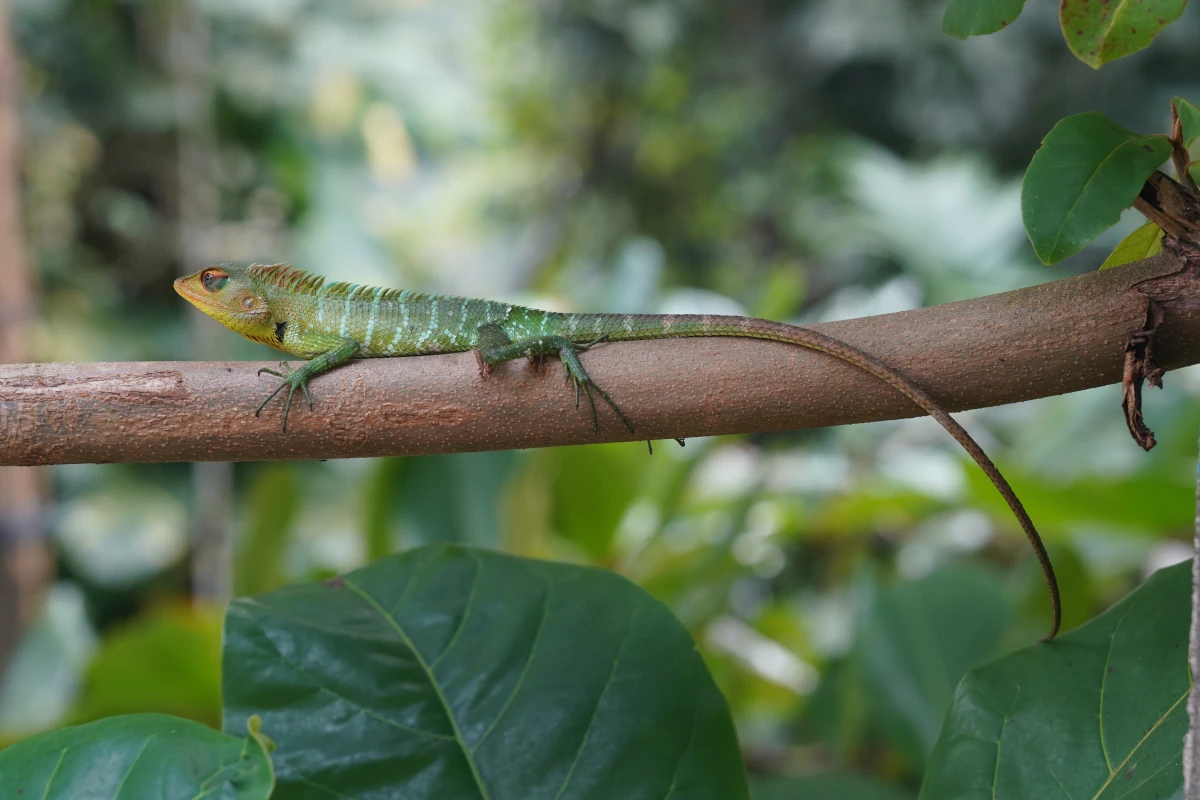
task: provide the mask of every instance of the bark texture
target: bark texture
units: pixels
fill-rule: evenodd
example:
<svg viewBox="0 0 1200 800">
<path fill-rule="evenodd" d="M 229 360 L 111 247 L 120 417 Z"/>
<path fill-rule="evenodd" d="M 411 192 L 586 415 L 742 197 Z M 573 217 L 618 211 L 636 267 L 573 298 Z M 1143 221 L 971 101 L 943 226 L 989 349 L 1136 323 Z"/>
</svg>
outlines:
<svg viewBox="0 0 1200 800">
<path fill-rule="evenodd" d="M 625 410 L 638 431 L 631 436 L 607 409 L 600 408 L 601 433 L 593 434 L 586 403 L 578 410 L 555 362 L 541 375 L 524 361 L 502 365 L 482 380 L 472 354 L 357 361 L 318 377 L 310 384 L 317 410 L 310 412 L 298 395 L 285 435 L 280 429 L 282 403 L 277 397 L 257 419 L 253 410 L 276 385 L 274 378 L 254 374 L 261 362 L 193 362 L 14 365 L 0 368 L 0 464 L 338 458 L 501 449 L 817 427 L 919 415 L 906 398 L 861 371 L 816 352 L 773 342 L 712 338 L 601 345 L 582 356 L 591 374 Z M 1200 362 L 1200 280 L 1179 273 L 1179 263 L 1167 254 L 1139 263 L 1007 293 L 905 312 L 813 326 L 866 350 L 911 378 L 951 411 L 997 405 L 1121 382 L 1127 338 L 1144 324 L 1148 294 L 1163 307 L 1164 318 L 1156 333 L 1157 362 L 1166 370 Z"/>
</svg>

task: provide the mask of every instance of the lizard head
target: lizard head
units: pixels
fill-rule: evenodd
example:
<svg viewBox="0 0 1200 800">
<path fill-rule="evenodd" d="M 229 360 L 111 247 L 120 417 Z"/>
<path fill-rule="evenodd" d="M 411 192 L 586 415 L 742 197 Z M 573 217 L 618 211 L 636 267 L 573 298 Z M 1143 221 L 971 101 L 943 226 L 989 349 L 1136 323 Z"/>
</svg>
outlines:
<svg viewBox="0 0 1200 800">
<path fill-rule="evenodd" d="M 246 270 L 227 263 L 220 263 L 174 281 L 174 288 L 182 297 L 226 327 L 253 340 L 277 346 L 275 323 L 265 290 Z"/>
</svg>

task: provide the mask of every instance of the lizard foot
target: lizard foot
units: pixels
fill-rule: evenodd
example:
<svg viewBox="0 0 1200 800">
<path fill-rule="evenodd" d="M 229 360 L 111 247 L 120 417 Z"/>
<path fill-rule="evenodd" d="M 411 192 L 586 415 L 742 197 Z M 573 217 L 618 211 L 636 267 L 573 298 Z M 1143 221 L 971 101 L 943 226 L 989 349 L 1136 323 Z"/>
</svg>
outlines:
<svg viewBox="0 0 1200 800">
<path fill-rule="evenodd" d="M 282 426 L 282 430 L 286 434 L 286 425 L 294 395 L 298 389 L 302 391 L 311 411 L 314 407 L 307 386 L 308 373 L 304 370 L 291 370 L 287 362 L 280 362 L 282 372 L 266 368 L 259 369 L 256 375 L 269 374 L 283 379 L 279 386 L 262 402 L 255 412 L 255 416 L 258 417 L 267 404 L 284 389 L 289 389 L 286 398 Z"/>
<path fill-rule="evenodd" d="M 566 343 L 560 350 L 559 354 L 565 370 L 567 381 L 574 385 L 576 409 L 580 406 L 581 392 L 587 398 L 591 411 L 594 432 L 599 433 L 598 415 L 592 393 L 593 389 L 608 404 L 630 433 L 635 432 L 632 425 L 622 411 L 602 388 L 595 384 L 587 373 L 578 357 L 578 351 L 586 349 L 602 340 L 602 338 L 585 345 Z"/>
</svg>

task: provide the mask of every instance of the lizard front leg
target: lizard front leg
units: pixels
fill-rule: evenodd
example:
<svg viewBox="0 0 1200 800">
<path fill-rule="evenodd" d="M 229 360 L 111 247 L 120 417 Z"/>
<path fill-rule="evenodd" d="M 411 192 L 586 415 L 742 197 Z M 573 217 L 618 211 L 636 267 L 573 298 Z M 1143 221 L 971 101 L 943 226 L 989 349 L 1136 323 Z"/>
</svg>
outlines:
<svg viewBox="0 0 1200 800">
<path fill-rule="evenodd" d="M 294 395 L 298 389 L 302 392 L 311 410 L 313 405 L 307 386 L 309 379 L 341 364 L 353 357 L 360 350 L 360 344 L 353 339 L 347 338 L 340 341 L 335 347 L 308 361 L 300 369 L 292 370 L 286 362 L 280 362 L 282 372 L 266 368 L 258 369 L 258 374 L 268 374 L 283 378 L 282 382 L 263 402 L 255 411 L 256 418 L 269 402 L 284 389 L 288 389 L 284 408 L 282 428 L 286 434 L 286 425 Z"/>
<path fill-rule="evenodd" d="M 478 357 L 482 364 L 489 366 L 520 358 L 557 355 L 563 363 L 567 380 L 574 384 L 577 409 L 579 405 L 581 388 L 589 403 L 592 415 L 594 432 L 599 432 L 598 416 L 592 394 L 594 389 L 612 409 L 628 430 L 633 434 L 634 428 L 621 410 L 601 387 L 595 384 L 582 365 L 578 355 L 606 338 L 602 337 L 585 344 L 577 344 L 563 336 L 545 335 L 512 341 L 500 325 L 489 322 L 478 329 Z"/>
</svg>

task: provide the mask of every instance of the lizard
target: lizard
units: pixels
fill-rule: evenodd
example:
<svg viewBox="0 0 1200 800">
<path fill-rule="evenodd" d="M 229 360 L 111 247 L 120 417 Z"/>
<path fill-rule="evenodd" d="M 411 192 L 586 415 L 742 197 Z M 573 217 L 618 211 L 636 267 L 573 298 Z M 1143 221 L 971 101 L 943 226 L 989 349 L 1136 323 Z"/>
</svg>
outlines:
<svg viewBox="0 0 1200 800">
<path fill-rule="evenodd" d="M 285 360 L 278 371 L 264 367 L 257 372 L 281 378 L 281 384 L 255 409 L 257 417 L 274 397 L 286 389 L 282 426 L 284 434 L 294 395 L 301 391 L 311 410 L 310 379 L 353 358 L 394 357 L 475 351 L 483 376 L 494 365 L 520 358 L 559 357 L 579 407 L 581 392 L 590 405 L 594 432 L 600 429 L 593 392 L 603 400 L 632 434 L 635 429 L 623 411 L 586 371 L 579 354 L 602 342 L 699 337 L 733 337 L 772 340 L 814 350 L 856 366 L 900 391 L 942 425 L 984 471 L 1008 505 L 1031 544 L 1043 572 L 1052 604 L 1052 628 L 1044 640 L 1053 639 L 1061 624 L 1061 605 L 1055 572 L 1039 533 L 1011 486 L 976 441 L 941 405 L 901 373 L 856 347 L 812 329 L 756 318 L 722 315 L 660 314 L 571 314 L 539 310 L 508 303 L 326 281 L 324 277 L 281 264 L 239 267 L 224 261 L 174 281 L 175 291 L 205 314 L 247 338 L 307 360 L 303 366 L 293 371 Z"/>
</svg>

